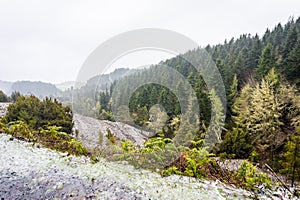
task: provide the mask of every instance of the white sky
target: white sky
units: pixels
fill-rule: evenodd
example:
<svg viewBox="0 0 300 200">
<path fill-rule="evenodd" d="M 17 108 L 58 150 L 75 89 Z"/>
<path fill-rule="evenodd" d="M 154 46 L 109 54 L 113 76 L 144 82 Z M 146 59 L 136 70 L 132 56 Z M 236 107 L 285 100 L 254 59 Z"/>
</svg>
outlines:
<svg viewBox="0 0 300 200">
<path fill-rule="evenodd" d="M 272 28 L 278 23 L 285 24 L 290 16 L 299 17 L 300 0 L 271 1 L 255 0 L 250 1 L 234 0 L 207 0 L 203 1 L 197 0 L 151 0 L 147 1 L 141 0 L 131 1 L 123 0 L 84 0 L 46 0 L 0 0 L 0 80 L 12 81 L 21 80 L 38 80 L 55 83 L 75 80 L 81 66 L 89 54 L 98 46 L 111 37 L 126 31 L 141 28 L 158 28 L 172 30 L 184 34 L 202 46 L 209 44 L 223 43 L 224 39 L 230 39 L 244 33 L 260 34 L 264 33 L 267 27 Z M 132 55 L 117 62 L 118 66 L 127 67 L 155 63 L 170 56 L 165 53 L 153 53 L 140 54 L 136 56 Z"/>
</svg>

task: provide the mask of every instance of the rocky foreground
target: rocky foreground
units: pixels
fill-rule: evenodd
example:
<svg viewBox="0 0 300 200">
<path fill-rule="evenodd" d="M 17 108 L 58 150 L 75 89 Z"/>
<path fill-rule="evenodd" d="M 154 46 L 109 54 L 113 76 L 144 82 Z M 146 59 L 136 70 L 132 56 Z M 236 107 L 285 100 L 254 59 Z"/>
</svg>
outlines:
<svg viewBox="0 0 300 200">
<path fill-rule="evenodd" d="M 244 190 L 226 186 L 217 182 L 206 181 L 202 182 L 192 178 L 176 176 L 171 176 L 163 179 L 159 174 L 150 172 L 145 170 L 138 170 L 125 164 L 107 162 L 103 160 L 93 165 L 88 158 L 70 156 L 44 148 L 40 148 L 30 143 L 16 140 L 5 134 L 0 134 L 0 198 L 5 199 L 229 199 L 245 199 L 249 198 L 251 194 Z"/>
</svg>

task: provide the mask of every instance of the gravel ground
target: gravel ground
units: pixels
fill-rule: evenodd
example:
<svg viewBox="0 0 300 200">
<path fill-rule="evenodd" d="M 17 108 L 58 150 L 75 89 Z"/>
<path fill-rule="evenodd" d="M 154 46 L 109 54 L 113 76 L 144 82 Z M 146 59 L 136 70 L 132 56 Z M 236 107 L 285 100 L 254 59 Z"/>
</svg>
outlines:
<svg viewBox="0 0 300 200">
<path fill-rule="evenodd" d="M 248 192 L 237 188 L 226 186 L 220 183 L 211 181 L 200 181 L 192 178 L 176 176 L 171 176 L 163 179 L 159 174 L 150 172 L 145 170 L 135 169 L 131 166 L 118 163 L 111 163 L 103 160 L 93 165 L 88 158 L 71 156 L 43 148 L 36 147 L 31 143 L 16 140 L 5 134 L 0 134 L 0 198 L 5 199 L 247 199 L 251 194 Z"/>
<path fill-rule="evenodd" d="M 4 116 L 6 114 L 7 108 L 9 104 L 10 103 L 4 103 L 0 102 L 0 117 Z"/>
</svg>

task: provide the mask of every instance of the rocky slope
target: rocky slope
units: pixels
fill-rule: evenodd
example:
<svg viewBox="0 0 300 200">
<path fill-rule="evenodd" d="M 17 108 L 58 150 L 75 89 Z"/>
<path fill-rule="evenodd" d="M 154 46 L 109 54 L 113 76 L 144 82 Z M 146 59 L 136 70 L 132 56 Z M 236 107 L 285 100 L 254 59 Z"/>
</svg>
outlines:
<svg viewBox="0 0 300 200">
<path fill-rule="evenodd" d="M 99 120 L 89 117 L 83 116 L 78 114 L 74 114 L 74 128 L 76 133 L 78 130 L 78 135 L 76 136 L 80 141 L 84 143 L 87 148 L 93 149 L 101 145 L 105 146 L 107 142 L 107 138 L 106 137 L 108 128 L 110 130 L 117 140 L 123 140 L 128 139 L 132 140 L 134 144 L 142 146 L 149 136 L 151 136 L 151 133 L 144 131 L 138 129 L 129 125 L 119 122 L 113 122 L 105 120 Z M 99 135 L 100 131 L 102 134 L 102 138 L 103 142 L 99 145 Z"/>
<path fill-rule="evenodd" d="M 4 116 L 6 114 L 8 105 L 10 104 L 8 103 L 1 103 L 0 101 L 0 117 Z"/>
</svg>

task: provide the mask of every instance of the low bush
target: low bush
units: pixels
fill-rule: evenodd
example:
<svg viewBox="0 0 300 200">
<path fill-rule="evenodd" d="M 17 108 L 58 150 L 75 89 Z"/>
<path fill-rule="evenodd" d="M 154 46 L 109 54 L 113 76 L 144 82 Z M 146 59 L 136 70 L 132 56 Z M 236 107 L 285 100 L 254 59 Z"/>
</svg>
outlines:
<svg viewBox="0 0 300 200">
<path fill-rule="evenodd" d="M 70 107 L 63 107 L 61 103 L 54 99 L 47 98 L 42 101 L 36 97 L 32 96 L 27 97 L 23 96 L 19 96 L 14 103 L 9 105 L 7 113 L 3 120 L 9 122 L 18 121 L 22 121 L 29 125 L 30 129 L 38 130 L 38 128 L 46 126 L 60 126 L 63 132 L 70 134 L 72 133 L 73 124 L 72 119 L 73 116 Z"/>
<path fill-rule="evenodd" d="M 30 130 L 29 125 L 22 121 L 14 121 L 5 126 L 2 122 L 0 126 L 0 129 L 5 130 L 4 132 L 13 136 L 19 139 L 35 143 L 39 143 L 48 148 L 59 151 L 63 152 L 67 152 L 74 155 L 89 155 L 88 150 L 84 147 L 82 143 L 77 141 L 77 140 L 66 133 L 61 131 L 61 127 L 53 126 L 47 126 L 43 128 L 39 128 L 38 130 Z"/>
<path fill-rule="evenodd" d="M 271 189 L 271 181 L 269 177 L 265 174 L 257 170 L 255 166 L 254 166 L 250 163 L 246 161 L 244 161 L 240 167 L 239 166 L 238 172 L 235 173 L 237 184 L 241 186 L 246 189 L 253 191 L 257 190 L 257 186 L 259 185 L 263 185 L 267 188 Z"/>
</svg>

